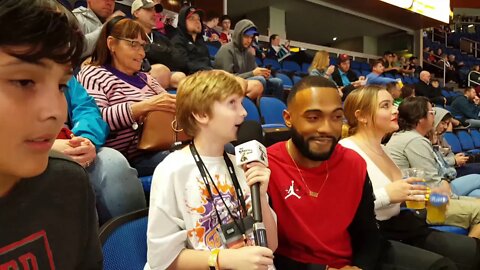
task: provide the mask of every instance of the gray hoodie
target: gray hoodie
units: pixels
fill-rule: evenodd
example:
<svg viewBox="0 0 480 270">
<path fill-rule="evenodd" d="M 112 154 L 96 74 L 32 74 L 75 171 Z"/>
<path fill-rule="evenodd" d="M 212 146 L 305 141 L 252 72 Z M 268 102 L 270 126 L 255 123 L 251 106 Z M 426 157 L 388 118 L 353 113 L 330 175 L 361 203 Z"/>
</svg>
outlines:
<svg viewBox="0 0 480 270">
<path fill-rule="evenodd" d="M 424 169 L 426 176 L 426 181 L 440 182 L 442 178 L 439 174 L 439 166 L 437 162 L 433 147 L 430 141 L 415 130 L 411 130 L 407 131 L 401 131 L 393 134 L 386 146 L 389 155 L 397 166 L 401 169 L 412 168 Z"/>
<path fill-rule="evenodd" d="M 232 42 L 227 43 L 220 48 L 215 57 L 214 68 L 221 69 L 234 74 L 240 77 L 245 78 L 253 77 L 253 70 L 258 67 L 255 60 L 255 56 L 248 52 L 248 50 L 242 46 L 243 33 L 247 30 L 252 27 L 256 27 L 251 20 L 244 19 L 238 22 L 235 26 L 232 38 Z"/>
<path fill-rule="evenodd" d="M 100 20 L 94 12 L 90 9 L 81 6 L 73 10 L 72 12 L 77 19 L 79 23 L 80 28 L 84 34 L 85 38 L 85 42 L 84 47 L 82 54 L 82 58 L 90 56 L 93 52 L 95 48 L 98 39 L 103 26 L 102 22 Z"/>
<path fill-rule="evenodd" d="M 441 120 L 448 114 L 452 114 L 450 112 L 442 108 L 436 107 L 432 108 L 436 111 L 434 122 L 434 128 L 436 129 Z M 444 158 L 450 166 L 454 166 L 455 164 L 455 156 L 453 152 L 449 150 L 449 153 L 445 155 L 444 154 Z M 444 139 L 442 135 L 438 138 L 439 142 L 439 145 L 444 148 L 451 148 L 447 141 Z"/>
</svg>

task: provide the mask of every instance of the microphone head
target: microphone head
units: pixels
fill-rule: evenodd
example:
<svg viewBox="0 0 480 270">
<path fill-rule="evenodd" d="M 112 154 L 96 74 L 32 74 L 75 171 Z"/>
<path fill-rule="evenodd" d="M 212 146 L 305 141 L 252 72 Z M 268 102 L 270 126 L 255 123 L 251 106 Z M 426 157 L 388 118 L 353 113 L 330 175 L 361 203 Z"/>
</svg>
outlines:
<svg viewBox="0 0 480 270">
<path fill-rule="evenodd" d="M 237 132 L 237 141 L 233 144 L 235 145 L 239 145 L 246 142 L 250 141 L 255 140 L 262 144 L 264 144 L 264 134 L 262 126 L 257 122 L 252 120 L 245 120 L 240 126 Z"/>
</svg>

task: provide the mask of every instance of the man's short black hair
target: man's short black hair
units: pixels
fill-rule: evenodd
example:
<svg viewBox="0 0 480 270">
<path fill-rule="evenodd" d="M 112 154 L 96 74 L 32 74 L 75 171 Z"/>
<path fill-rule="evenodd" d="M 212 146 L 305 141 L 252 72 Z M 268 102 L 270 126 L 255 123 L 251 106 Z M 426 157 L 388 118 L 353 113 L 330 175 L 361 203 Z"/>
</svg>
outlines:
<svg viewBox="0 0 480 270">
<path fill-rule="evenodd" d="M 277 34 L 272 34 L 269 38 L 269 40 L 270 44 L 271 44 L 273 40 L 277 38 L 279 35 Z"/>
<path fill-rule="evenodd" d="M 415 129 L 421 119 L 427 117 L 428 111 L 428 105 L 430 102 L 426 97 L 420 96 L 415 97 L 409 97 L 405 99 L 401 103 L 398 108 L 398 122 L 400 131 L 406 131 Z"/>
<path fill-rule="evenodd" d="M 381 63 L 381 64 L 385 66 L 385 61 L 384 63 L 383 59 L 379 58 L 381 59 L 377 59 L 373 61 L 371 66 L 372 68 L 376 66 Z"/>
<path fill-rule="evenodd" d="M 225 20 L 230 20 L 231 22 L 231 18 L 227 15 L 224 15 L 220 17 L 220 23 L 224 21 Z"/>
<path fill-rule="evenodd" d="M 303 78 L 293 86 L 288 96 L 287 101 L 287 105 L 289 105 L 292 101 L 298 92 L 302 90 L 314 87 L 320 87 L 337 89 L 336 85 L 330 80 L 325 78 L 322 76 L 307 76 Z"/>
<path fill-rule="evenodd" d="M 409 58 L 409 61 L 412 61 L 418 59 L 417 57 L 413 56 Z"/>
<path fill-rule="evenodd" d="M 397 83 L 395 82 L 390 82 L 392 83 L 387 83 L 386 85 L 386 89 L 389 93 L 390 92 L 395 89 L 397 88 Z"/>
<path fill-rule="evenodd" d="M 386 56 L 388 55 L 389 56 L 394 54 L 390 51 L 385 51 L 383 55 Z"/>
<path fill-rule="evenodd" d="M 46 58 L 62 64 L 70 63 L 74 66 L 80 63 L 80 58 L 83 48 L 83 35 L 73 14 L 60 4 L 53 0 L 2 0 L 0 3 L 0 19 L 3 30 L 0 33 L 0 47 L 7 53 L 26 62 L 36 62 L 41 59 Z M 24 46 L 21 51 L 13 47 Z"/>
<path fill-rule="evenodd" d="M 207 11 L 206 14 L 205 21 L 207 22 L 212 20 L 216 18 L 218 18 L 219 20 L 220 17 L 218 13 L 213 11 Z"/>
</svg>

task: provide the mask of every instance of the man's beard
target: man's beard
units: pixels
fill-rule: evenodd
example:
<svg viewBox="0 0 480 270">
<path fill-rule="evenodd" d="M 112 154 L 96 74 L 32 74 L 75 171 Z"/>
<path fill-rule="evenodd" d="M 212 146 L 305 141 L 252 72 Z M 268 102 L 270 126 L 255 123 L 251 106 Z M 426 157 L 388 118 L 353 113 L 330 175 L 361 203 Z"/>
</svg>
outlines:
<svg viewBox="0 0 480 270">
<path fill-rule="evenodd" d="M 291 127 L 291 138 L 293 143 L 303 156 L 311 160 L 316 161 L 324 161 L 329 159 L 335 149 L 336 146 L 340 138 L 336 138 L 332 136 L 325 136 L 332 140 L 332 144 L 330 148 L 327 152 L 321 153 L 315 153 L 310 150 L 309 145 L 309 141 L 314 139 L 309 139 L 305 140 L 297 131 L 294 127 Z"/>
</svg>

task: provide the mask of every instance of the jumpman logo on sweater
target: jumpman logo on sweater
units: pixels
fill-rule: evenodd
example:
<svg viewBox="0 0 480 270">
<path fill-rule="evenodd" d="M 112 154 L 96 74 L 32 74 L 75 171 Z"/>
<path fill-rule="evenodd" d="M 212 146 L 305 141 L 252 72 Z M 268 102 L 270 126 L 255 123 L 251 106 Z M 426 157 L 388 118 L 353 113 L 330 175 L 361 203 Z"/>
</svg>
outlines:
<svg viewBox="0 0 480 270">
<path fill-rule="evenodd" d="M 286 197 L 285 195 L 285 199 L 289 198 L 290 196 L 294 196 L 298 198 L 299 199 L 302 197 L 300 196 L 299 195 L 295 193 L 294 185 L 294 181 L 292 179 L 291 184 L 291 185 L 287 191 L 286 189 L 287 195 Z"/>
</svg>

